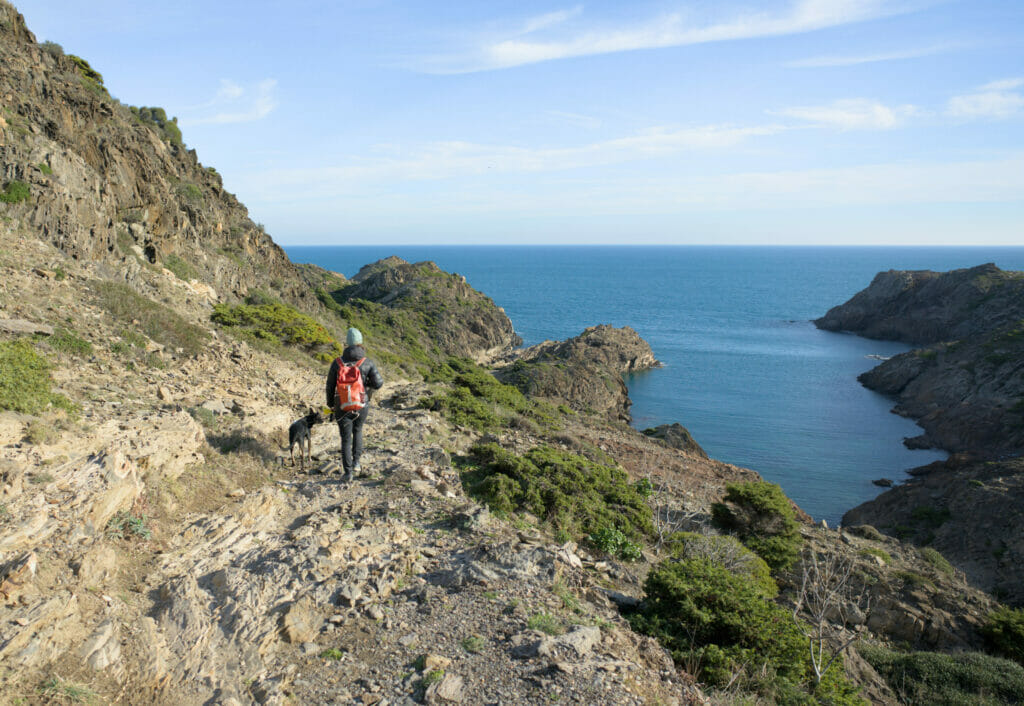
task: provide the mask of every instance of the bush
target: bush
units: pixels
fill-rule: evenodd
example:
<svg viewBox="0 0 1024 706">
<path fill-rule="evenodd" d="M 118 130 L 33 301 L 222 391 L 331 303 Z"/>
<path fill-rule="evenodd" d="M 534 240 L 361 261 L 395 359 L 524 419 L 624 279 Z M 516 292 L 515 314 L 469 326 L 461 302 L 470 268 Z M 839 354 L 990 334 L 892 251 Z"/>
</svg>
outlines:
<svg viewBox="0 0 1024 706">
<path fill-rule="evenodd" d="M 92 286 L 97 295 L 99 304 L 117 318 L 127 323 L 138 321 L 142 332 L 152 340 L 175 349 L 181 349 L 186 355 L 196 355 L 205 349 L 210 336 L 207 331 L 188 322 L 168 307 L 139 294 L 129 286 L 123 283 L 107 281 L 93 281 Z"/>
<path fill-rule="evenodd" d="M 176 117 L 168 119 L 164 109 L 157 107 L 137 107 L 131 106 L 130 110 L 139 122 L 153 129 L 165 140 L 176 146 L 182 146 L 182 134 L 178 126 Z"/>
<path fill-rule="evenodd" d="M 37 354 L 30 341 L 26 339 L 17 340 L 0 342 L 0 408 L 28 414 L 38 414 L 51 405 L 72 412 L 77 408 L 65 397 L 50 391 L 51 385 L 50 371 L 53 365 Z"/>
<path fill-rule="evenodd" d="M 778 588 L 765 561 L 741 544 L 735 537 L 727 536 L 704 535 L 690 532 L 678 532 L 668 537 L 667 544 L 672 557 L 679 559 L 704 559 L 733 573 L 748 579 L 769 598 L 776 596 Z"/>
<path fill-rule="evenodd" d="M 517 415 L 521 415 L 542 428 L 553 428 L 556 424 L 555 410 L 550 404 L 529 399 L 516 387 L 502 383 L 487 371 L 471 361 L 457 358 L 449 358 L 445 363 L 435 366 L 429 377 L 432 381 L 451 381 L 454 387 L 451 391 L 434 394 L 421 402 L 421 406 L 441 412 L 451 423 L 483 431 L 496 431 L 510 425 Z M 515 421 L 515 425 L 530 426 L 529 421 Z"/>
<path fill-rule="evenodd" d="M 627 539 L 635 542 L 652 535 L 654 530 L 651 510 L 622 470 L 594 462 L 572 453 L 545 446 L 535 447 L 523 455 L 517 455 L 493 443 L 474 445 L 470 450 L 470 458 L 477 464 L 475 468 L 463 474 L 463 482 L 469 492 L 485 502 L 496 511 L 527 511 L 541 518 L 556 530 L 561 530 L 576 538 L 612 529 L 620 531 Z"/>
<path fill-rule="evenodd" d="M 860 644 L 856 649 L 901 697 L 903 703 L 968 706 L 975 705 L 1016 704 L 1024 702 L 1024 668 L 1014 662 L 978 653 L 942 654 L 930 652 L 899 653 L 885 648 Z"/>
<path fill-rule="evenodd" d="M 724 530 L 734 533 L 749 548 L 763 558 L 774 571 L 789 569 L 798 557 L 802 541 L 792 505 L 777 484 L 760 481 L 728 484 L 723 502 L 712 505 L 712 519 L 715 525 Z"/>
<path fill-rule="evenodd" d="M 11 180 L 5 184 L 4 188 L 0 193 L 0 202 L 11 204 L 19 203 L 30 199 L 30 190 L 27 184 L 19 180 Z"/>
<path fill-rule="evenodd" d="M 952 575 L 954 571 L 953 567 L 948 560 L 945 559 L 940 552 L 931 547 L 927 547 L 919 550 L 920 555 L 925 561 L 943 574 Z"/>
<path fill-rule="evenodd" d="M 631 541 L 619 530 L 612 527 L 606 527 L 588 536 L 588 540 L 599 552 L 628 561 L 636 561 L 642 558 L 642 551 L 639 545 Z"/>
<path fill-rule="evenodd" d="M 1024 665 L 1024 609 L 1014 609 L 1006 607 L 1000 607 L 990 613 L 982 630 L 988 644 L 995 651 Z"/>
<path fill-rule="evenodd" d="M 258 294 L 254 294 L 247 298 L 247 303 L 234 306 L 223 304 L 215 305 L 211 319 L 222 326 L 237 329 L 253 337 L 299 348 L 325 362 L 341 355 L 343 350 L 340 345 L 323 326 L 311 317 L 277 300 Z"/>
<path fill-rule="evenodd" d="M 645 583 L 646 596 L 641 610 L 629 618 L 635 629 L 655 637 L 669 649 L 676 661 L 698 672 L 695 676 L 711 685 L 727 685 L 740 670 L 752 676 L 767 668 L 775 672 L 779 679 L 795 684 L 803 683 L 808 677 L 807 640 L 789 613 L 772 602 L 762 586 L 705 558 L 667 559 L 653 567 Z"/>
</svg>

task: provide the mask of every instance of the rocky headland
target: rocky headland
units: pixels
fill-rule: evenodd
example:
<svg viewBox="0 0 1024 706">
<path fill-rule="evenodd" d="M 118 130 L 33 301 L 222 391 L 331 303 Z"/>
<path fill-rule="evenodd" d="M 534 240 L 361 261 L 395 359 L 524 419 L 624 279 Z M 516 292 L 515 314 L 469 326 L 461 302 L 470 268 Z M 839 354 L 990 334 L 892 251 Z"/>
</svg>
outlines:
<svg viewBox="0 0 1024 706">
<path fill-rule="evenodd" d="M 1024 525 L 1020 522 L 1024 500 L 1024 475 L 1018 455 L 1024 450 L 1024 273 L 1004 271 L 992 264 L 944 273 L 925 271 L 891 271 L 878 274 L 869 287 L 815 322 L 820 328 L 915 344 L 920 347 L 889 359 L 858 378 L 866 387 L 893 397 L 897 403 L 893 411 L 918 421 L 925 433 L 904 442 L 912 448 L 937 447 L 953 453 L 949 460 L 912 470 L 910 480 L 845 514 L 844 524 L 871 524 L 886 532 L 937 549 L 978 586 L 1015 605 L 1024 605 Z"/>
<path fill-rule="evenodd" d="M 392 257 L 366 266 L 352 280 L 314 266 L 294 264 L 186 145 L 175 121 L 158 108 L 126 106 L 108 94 L 96 69 L 51 43 L 39 45 L 13 6 L 0 0 L 0 616 L 0 703 L 239 704 L 651 704 L 728 703 L 740 698 L 797 703 L 896 703 L 907 682 L 889 671 L 898 644 L 953 665 L 949 652 L 982 650 L 994 599 L 920 548 L 867 526 L 833 530 L 812 525 L 755 472 L 710 459 L 680 424 L 640 433 L 630 427 L 623 374 L 658 365 L 650 348 L 634 330 L 597 326 L 571 339 L 523 349 L 506 314 L 461 276 Z M 287 426 L 323 398 L 323 379 L 348 325 L 360 327 L 388 382 L 372 402 L 362 476 L 347 485 L 338 479 L 337 430 L 329 424 L 313 426 L 312 468 L 305 472 L 288 464 Z M 851 648 L 819 685 L 807 659 L 813 615 L 803 584 L 825 585 L 818 558 L 846 571 L 840 597 L 816 623 L 829 650 L 860 637 L 870 660 Z M 1005 491 L 1005 476 L 977 475 L 987 494 Z M 692 623 L 680 618 L 690 599 L 705 601 Z"/>
</svg>

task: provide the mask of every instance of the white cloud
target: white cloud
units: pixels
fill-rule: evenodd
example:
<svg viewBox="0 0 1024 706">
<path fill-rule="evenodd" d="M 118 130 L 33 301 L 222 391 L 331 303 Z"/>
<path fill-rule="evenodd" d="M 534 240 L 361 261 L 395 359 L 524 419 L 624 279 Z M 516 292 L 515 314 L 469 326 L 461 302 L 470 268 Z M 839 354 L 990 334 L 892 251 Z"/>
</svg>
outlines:
<svg viewBox="0 0 1024 706">
<path fill-rule="evenodd" d="M 572 18 L 580 15 L 583 11 L 583 5 L 578 5 L 570 9 L 547 13 L 531 18 L 527 20 L 523 29 L 523 33 L 527 34 L 539 31 L 565 22 Z"/>
<path fill-rule="evenodd" d="M 846 99 L 835 101 L 829 105 L 792 107 L 772 112 L 775 114 L 803 120 L 823 126 L 833 127 L 845 130 L 870 130 L 891 129 L 899 126 L 919 111 L 912 105 L 889 107 L 876 101 L 865 99 Z"/>
<path fill-rule="evenodd" d="M 904 12 L 903 3 L 894 3 L 883 0 L 793 0 L 783 12 L 751 11 L 707 23 L 694 23 L 680 12 L 639 21 L 630 26 L 594 26 L 580 29 L 575 33 L 547 39 L 522 39 L 522 31 L 510 30 L 502 37 L 491 36 L 478 41 L 476 46 L 462 53 L 419 60 L 414 69 L 434 73 L 461 73 L 499 69 L 546 61 L 618 52 L 671 47 L 711 42 L 798 34 L 877 18 Z M 559 24 L 567 18 L 563 13 L 554 13 L 532 23 L 539 29 Z"/>
<path fill-rule="evenodd" d="M 973 93 L 955 96 L 950 99 L 947 106 L 948 115 L 961 119 L 1005 119 L 1024 113 L 1024 94 L 1013 89 L 1024 87 L 1024 78 L 1011 78 L 991 82 L 980 87 Z"/>
<path fill-rule="evenodd" d="M 814 68 L 841 67 L 889 61 L 912 59 L 942 53 L 956 48 L 961 45 L 946 44 L 929 47 L 861 55 L 837 55 L 821 56 L 787 62 L 783 66 L 790 68 Z"/>
<path fill-rule="evenodd" d="M 190 126 L 208 124 L 230 124 L 257 121 L 269 115 L 277 106 L 274 93 L 277 83 L 276 79 L 266 79 L 248 88 L 223 78 L 220 87 L 214 99 L 209 102 L 189 109 L 182 121 L 182 126 Z"/>
<path fill-rule="evenodd" d="M 633 135 L 571 147 L 533 148 L 454 141 L 431 143 L 404 158 L 375 157 L 352 159 L 349 164 L 329 167 L 274 170 L 272 174 L 253 174 L 248 177 L 252 189 L 261 190 L 261 184 L 275 184 L 276 198 L 293 198 L 283 186 L 290 186 L 308 196 L 338 194 L 369 182 L 394 183 L 514 173 L 564 172 L 568 170 L 619 164 L 647 159 L 661 158 L 681 153 L 733 147 L 751 138 L 777 133 L 787 128 L 776 125 L 741 127 L 710 125 L 675 129 L 655 128 Z M 262 198 L 275 199 L 275 193 L 265 192 Z"/>
</svg>

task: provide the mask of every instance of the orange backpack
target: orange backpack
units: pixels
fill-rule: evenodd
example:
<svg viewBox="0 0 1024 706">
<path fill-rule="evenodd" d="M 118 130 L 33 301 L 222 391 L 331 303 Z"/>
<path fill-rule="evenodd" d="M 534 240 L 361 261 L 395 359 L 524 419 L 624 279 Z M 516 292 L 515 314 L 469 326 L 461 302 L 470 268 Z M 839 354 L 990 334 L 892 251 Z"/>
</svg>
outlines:
<svg viewBox="0 0 1024 706">
<path fill-rule="evenodd" d="M 366 405 L 367 395 L 361 371 L 359 366 L 366 360 L 365 357 L 351 364 L 343 362 L 341 358 L 337 358 L 338 368 L 335 396 L 335 412 L 340 414 L 357 413 Z"/>
</svg>

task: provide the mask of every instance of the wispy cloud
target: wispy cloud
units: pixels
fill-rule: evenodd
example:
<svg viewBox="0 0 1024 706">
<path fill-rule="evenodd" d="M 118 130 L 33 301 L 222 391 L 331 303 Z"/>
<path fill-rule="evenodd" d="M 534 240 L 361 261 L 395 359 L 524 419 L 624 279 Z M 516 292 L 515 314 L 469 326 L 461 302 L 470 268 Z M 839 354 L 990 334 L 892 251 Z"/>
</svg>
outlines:
<svg viewBox="0 0 1024 706">
<path fill-rule="evenodd" d="M 794 107 L 771 112 L 772 114 L 789 117 L 810 122 L 822 126 L 834 127 L 844 130 L 879 130 L 890 129 L 900 126 L 910 117 L 918 113 L 918 109 L 912 105 L 905 105 L 890 107 L 873 100 L 863 99 L 845 99 L 835 101 L 827 105 Z"/>
<path fill-rule="evenodd" d="M 475 176 L 485 174 L 557 172 L 660 158 L 682 153 L 729 148 L 755 137 L 774 134 L 787 128 L 777 125 L 742 127 L 710 125 L 675 129 L 655 128 L 633 135 L 570 147 L 534 148 L 453 141 L 431 143 L 403 158 L 372 157 L 354 158 L 339 166 L 275 170 L 269 182 L 266 174 L 251 175 L 251 189 L 260 190 L 260 184 L 274 183 L 277 198 L 292 198 L 287 189 L 279 190 L 281 186 L 301 187 L 302 194 L 309 196 L 342 193 L 354 186 L 374 182 L 394 182 L 423 181 Z M 268 192 L 263 197 L 273 199 L 275 194 Z"/>
<path fill-rule="evenodd" d="M 546 38 L 523 38 L 522 24 L 511 28 L 502 35 L 490 34 L 479 39 L 466 50 L 419 60 L 413 68 L 430 73 L 464 73 L 507 68 L 546 61 L 610 53 L 723 41 L 787 35 L 808 32 L 884 17 L 908 11 L 906 3 L 881 0 L 794 0 L 781 12 L 746 12 L 703 23 L 696 22 L 680 12 L 639 20 L 630 25 L 601 26 L 592 23 L 584 27 L 582 22 L 573 23 L 574 32 Z M 557 27 L 570 17 L 582 15 L 581 7 L 571 10 L 542 16 L 526 23 L 528 34 Z"/>
<path fill-rule="evenodd" d="M 1018 89 L 1024 88 L 1024 78 L 1011 78 L 991 82 L 979 87 L 975 92 L 952 97 L 947 104 L 947 114 L 957 119 L 1006 119 L 1024 113 L 1024 93 Z"/>
<path fill-rule="evenodd" d="M 943 44 L 934 46 L 869 54 L 853 55 L 832 55 L 813 57 L 787 62 L 782 65 L 788 68 L 816 68 L 839 67 L 881 62 L 918 58 L 938 54 L 957 49 L 963 46 L 959 44 Z"/>
<path fill-rule="evenodd" d="M 267 79 L 247 88 L 227 79 L 222 79 L 217 93 L 212 100 L 186 110 L 182 122 L 182 126 L 190 126 L 208 124 L 228 124 L 250 122 L 262 119 L 271 113 L 278 106 L 274 94 L 277 83 L 276 79 Z"/>
</svg>

